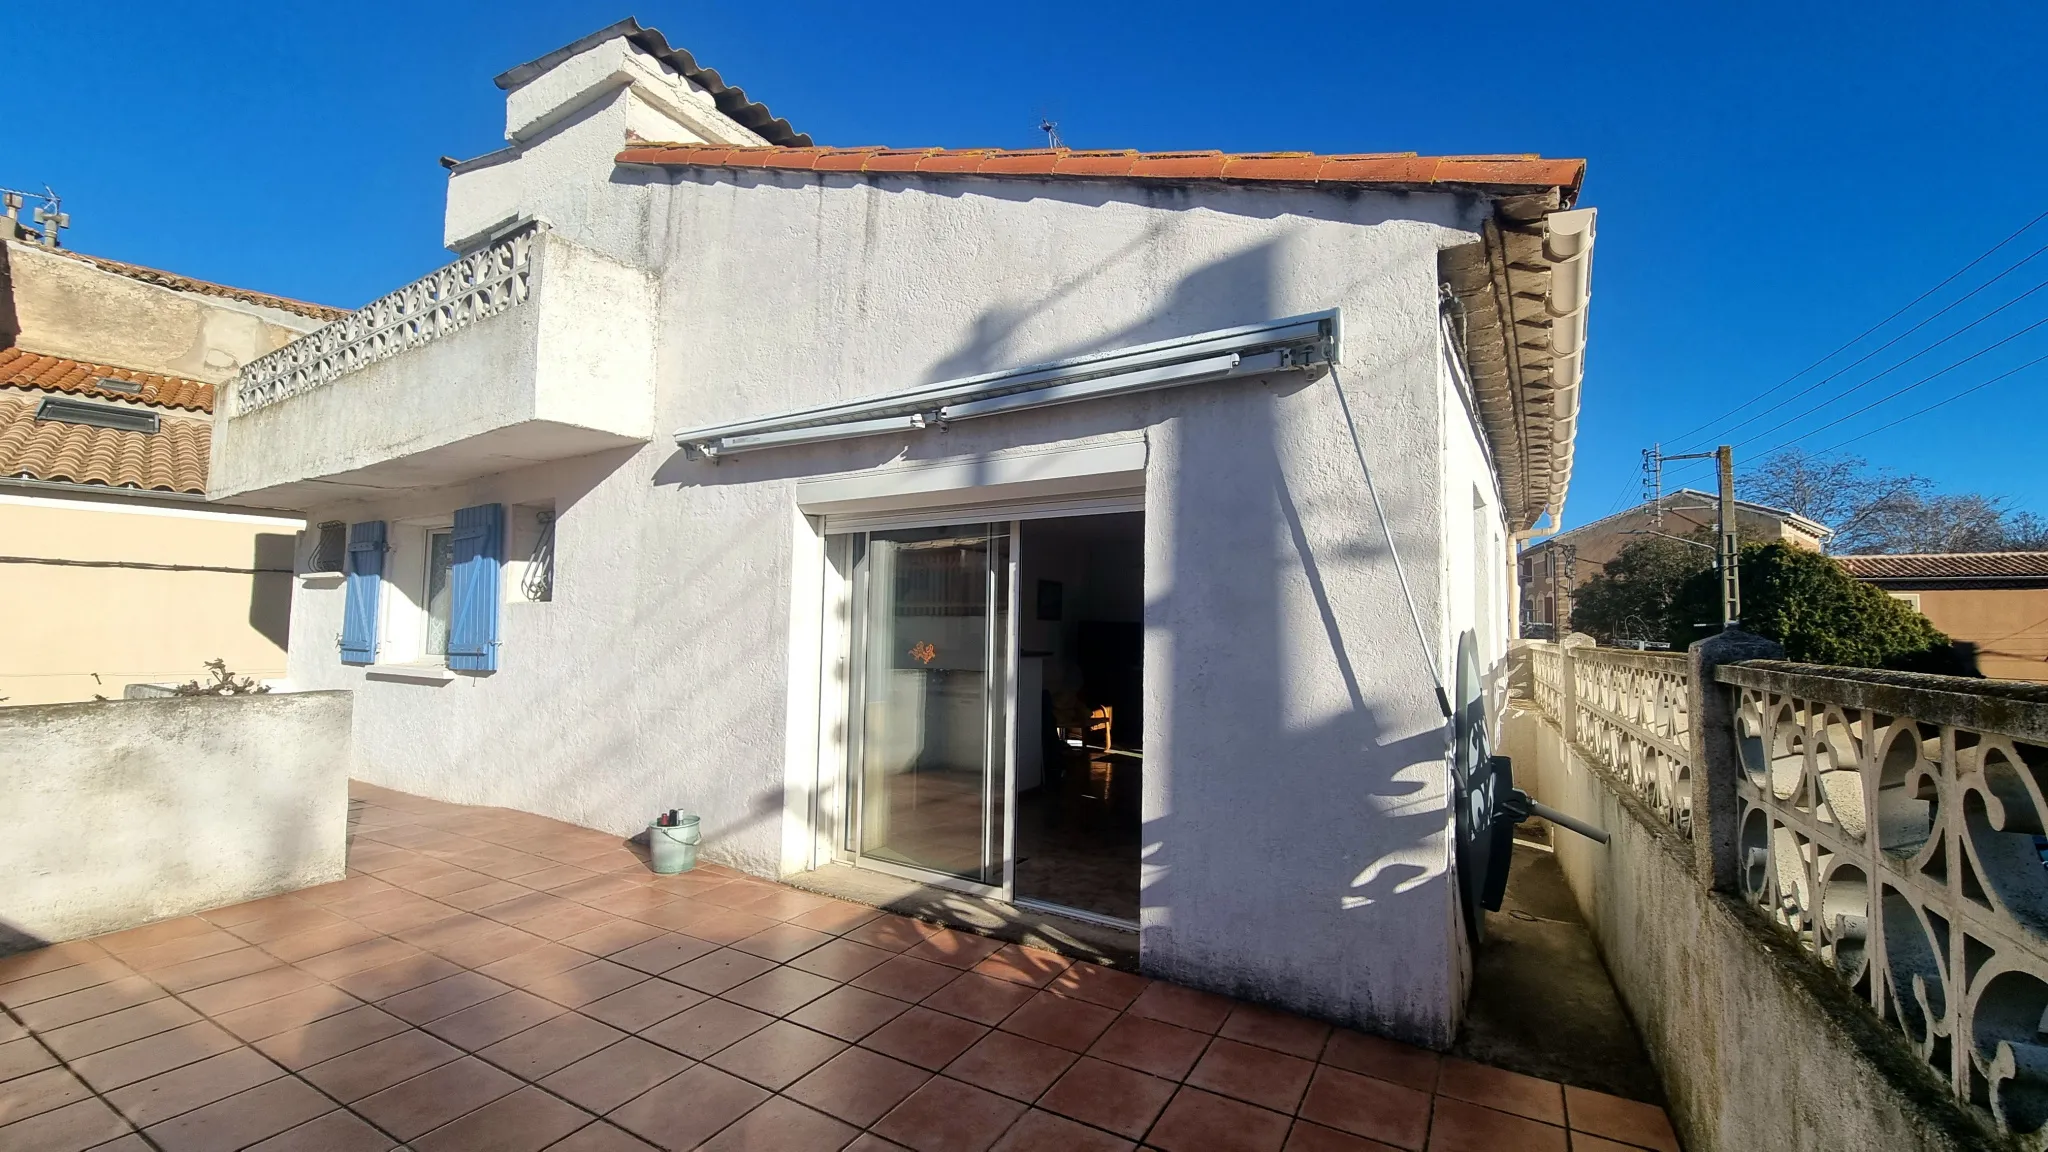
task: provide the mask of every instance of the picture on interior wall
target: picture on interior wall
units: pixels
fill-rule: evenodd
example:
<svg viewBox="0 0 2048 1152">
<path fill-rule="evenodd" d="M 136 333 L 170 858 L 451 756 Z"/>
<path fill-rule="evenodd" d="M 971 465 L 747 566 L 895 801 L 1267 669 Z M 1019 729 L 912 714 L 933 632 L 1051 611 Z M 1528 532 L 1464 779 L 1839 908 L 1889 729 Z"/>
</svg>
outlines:
<svg viewBox="0 0 2048 1152">
<path fill-rule="evenodd" d="M 1038 580 L 1036 584 L 1036 619 L 1043 621 L 1060 621 L 1062 617 L 1064 586 L 1060 581 Z"/>
</svg>

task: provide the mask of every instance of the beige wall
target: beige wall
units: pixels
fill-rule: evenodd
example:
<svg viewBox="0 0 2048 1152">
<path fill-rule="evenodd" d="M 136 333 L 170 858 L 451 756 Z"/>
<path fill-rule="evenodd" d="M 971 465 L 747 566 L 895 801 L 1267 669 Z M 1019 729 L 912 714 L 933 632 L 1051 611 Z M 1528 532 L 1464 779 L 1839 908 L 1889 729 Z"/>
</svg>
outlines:
<svg viewBox="0 0 2048 1152">
<path fill-rule="evenodd" d="M 6 608 L 0 628 L 0 694 L 5 706 L 91 700 L 96 693 L 118 699 L 129 682 L 182 682 L 205 677 L 204 661 L 222 657 L 237 674 L 276 678 L 284 675 L 297 518 L 215 512 L 202 506 L 122 504 L 107 498 L 33 494 L 0 489 L 0 602 Z M 139 565 L 229 570 L 170 570 Z"/>
<path fill-rule="evenodd" d="M 2040 588 L 1887 590 L 1900 597 L 1917 597 L 1921 613 L 1952 639 L 1977 645 L 1979 669 L 1987 677 L 2005 679 L 2048 680 L 2048 586 Z"/>
</svg>

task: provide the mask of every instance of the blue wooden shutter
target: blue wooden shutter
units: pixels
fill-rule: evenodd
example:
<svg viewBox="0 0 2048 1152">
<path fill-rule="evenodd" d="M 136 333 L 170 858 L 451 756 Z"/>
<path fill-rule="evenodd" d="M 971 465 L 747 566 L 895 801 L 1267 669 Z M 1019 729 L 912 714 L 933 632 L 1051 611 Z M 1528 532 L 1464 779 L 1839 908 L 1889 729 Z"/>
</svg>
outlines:
<svg viewBox="0 0 2048 1152">
<path fill-rule="evenodd" d="M 355 523 L 349 527 L 345 595 L 345 610 L 341 646 L 341 661 L 348 664 L 369 664 L 374 662 L 377 644 L 379 604 L 387 525 L 381 521 Z"/>
<path fill-rule="evenodd" d="M 497 503 L 457 510 L 453 523 L 450 627 L 447 658 L 448 668 L 469 671 L 495 671 L 499 636 L 500 573 L 504 546 L 504 506 Z"/>
</svg>

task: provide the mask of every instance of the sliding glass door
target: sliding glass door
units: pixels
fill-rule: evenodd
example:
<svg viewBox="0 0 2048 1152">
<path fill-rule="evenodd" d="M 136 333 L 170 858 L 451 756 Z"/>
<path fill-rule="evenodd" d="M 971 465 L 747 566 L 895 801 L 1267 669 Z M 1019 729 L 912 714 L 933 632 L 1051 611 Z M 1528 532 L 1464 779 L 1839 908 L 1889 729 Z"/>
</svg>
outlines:
<svg viewBox="0 0 2048 1152">
<path fill-rule="evenodd" d="M 862 865 L 995 889 L 1006 888 L 1012 663 L 1012 525 L 990 523 L 852 533 L 852 647 L 846 850 Z"/>
</svg>

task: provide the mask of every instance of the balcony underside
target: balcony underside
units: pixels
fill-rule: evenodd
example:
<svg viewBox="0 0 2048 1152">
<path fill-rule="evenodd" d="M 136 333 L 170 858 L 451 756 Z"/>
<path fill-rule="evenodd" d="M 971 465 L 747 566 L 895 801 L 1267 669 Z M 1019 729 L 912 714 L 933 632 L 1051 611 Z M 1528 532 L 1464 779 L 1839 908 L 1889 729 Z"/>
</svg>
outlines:
<svg viewBox="0 0 2048 1152">
<path fill-rule="evenodd" d="M 421 452 L 384 459 L 359 468 L 274 484 L 238 495 L 237 499 L 254 505 L 303 510 L 345 500 L 371 497 L 396 491 L 440 487 L 537 464 L 645 444 L 648 439 L 552 422 L 536 420 L 493 430 Z"/>
</svg>

